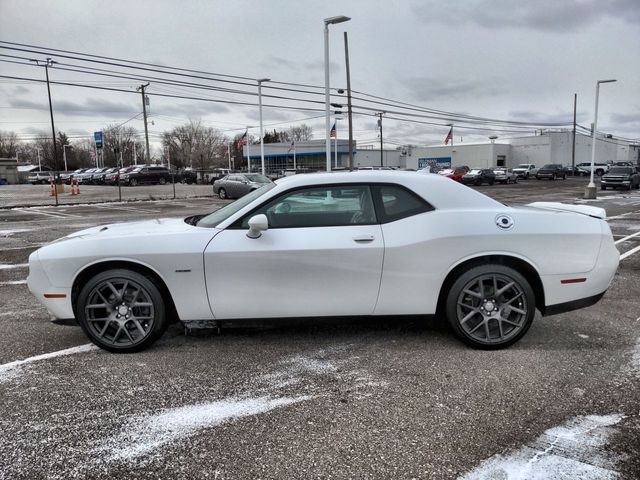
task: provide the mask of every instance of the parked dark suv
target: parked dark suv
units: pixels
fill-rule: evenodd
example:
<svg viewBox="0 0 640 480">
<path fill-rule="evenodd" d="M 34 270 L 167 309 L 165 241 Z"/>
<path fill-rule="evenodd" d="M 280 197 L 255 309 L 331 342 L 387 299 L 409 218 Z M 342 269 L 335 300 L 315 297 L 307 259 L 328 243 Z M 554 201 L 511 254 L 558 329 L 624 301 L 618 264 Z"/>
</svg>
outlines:
<svg viewBox="0 0 640 480">
<path fill-rule="evenodd" d="M 605 190 L 608 188 L 623 188 L 628 190 L 640 188 L 640 175 L 635 170 L 635 168 L 627 166 L 614 166 L 605 174 L 601 178 L 601 189 Z"/>
<path fill-rule="evenodd" d="M 536 174 L 536 179 L 540 180 L 544 178 L 548 178 L 550 180 L 554 180 L 560 178 L 566 180 L 567 173 L 564 167 L 560 164 L 547 164 L 540 168 Z"/>
<path fill-rule="evenodd" d="M 159 184 L 163 185 L 171 181 L 171 173 L 166 167 L 160 166 L 140 166 L 127 173 L 122 173 L 121 176 L 122 183 L 132 186 L 135 186 L 139 184 Z"/>
</svg>

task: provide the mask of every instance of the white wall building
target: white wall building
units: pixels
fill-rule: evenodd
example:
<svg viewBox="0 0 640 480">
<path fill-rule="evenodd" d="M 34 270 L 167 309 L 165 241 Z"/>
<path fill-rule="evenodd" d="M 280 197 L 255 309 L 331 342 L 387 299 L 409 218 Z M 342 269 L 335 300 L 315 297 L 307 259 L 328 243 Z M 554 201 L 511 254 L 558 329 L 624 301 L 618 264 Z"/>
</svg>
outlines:
<svg viewBox="0 0 640 480">
<path fill-rule="evenodd" d="M 568 166 L 572 165 L 572 132 L 569 130 L 544 132 L 540 135 L 523 137 L 498 139 L 493 143 L 470 144 L 460 143 L 453 146 L 406 147 L 400 163 L 408 168 L 418 169 L 433 164 L 444 166 L 468 166 L 472 168 L 487 168 L 499 165 L 513 167 L 523 163 L 532 163 L 539 167 L 549 163 L 558 163 Z M 630 144 L 624 145 L 618 140 L 599 134 L 596 140 L 596 161 L 601 162 L 629 161 L 640 164 L 640 149 L 638 145 Z M 575 164 L 590 162 L 592 139 L 589 135 L 576 134 Z"/>
</svg>

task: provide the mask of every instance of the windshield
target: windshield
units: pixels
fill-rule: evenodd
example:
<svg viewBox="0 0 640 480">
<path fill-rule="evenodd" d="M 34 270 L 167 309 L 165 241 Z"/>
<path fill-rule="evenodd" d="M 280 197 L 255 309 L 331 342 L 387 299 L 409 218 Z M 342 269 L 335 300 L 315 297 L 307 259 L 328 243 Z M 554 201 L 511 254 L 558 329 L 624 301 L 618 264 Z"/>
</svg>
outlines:
<svg viewBox="0 0 640 480">
<path fill-rule="evenodd" d="M 197 226 L 210 228 L 215 227 L 222 222 L 271 189 L 275 187 L 275 183 L 270 182 L 240 198 L 232 203 L 202 218 L 197 224 Z"/>
<path fill-rule="evenodd" d="M 480 170 L 476 169 L 474 169 L 470 171 L 467 173 L 470 175 L 476 175 L 480 174 Z"/>
<path fill-rule="evenodd" d="M 523 169 L 529 168 L 529 164 L 521 164 L 516 168 L 525 168 Z"/>
<path fill-rule="evenodd" d="M 258 174 L 248 174 L 244 176 L 251 182 L 262 183 L 270 183 L 270 180 L 265 176 Z"/>
</svg>

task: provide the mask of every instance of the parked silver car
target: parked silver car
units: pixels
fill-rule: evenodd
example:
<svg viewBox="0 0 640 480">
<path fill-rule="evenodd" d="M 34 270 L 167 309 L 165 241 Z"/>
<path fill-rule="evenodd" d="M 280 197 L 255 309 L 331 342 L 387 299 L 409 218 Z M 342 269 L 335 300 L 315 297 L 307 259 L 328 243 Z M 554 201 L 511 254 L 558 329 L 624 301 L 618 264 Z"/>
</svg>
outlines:
<svg viewBox="0 0 640 480">
<path fill-rule="evenodd" d="M 499 183 L 504 183 L 508 184 L 513 183 L 518 183 L 518 175 L 511 169 L 506 168 L 502 167 L 498 167 L 494 169 L 495 177 L 495 181 Z"/>
<path fill-rule="evenodd" d="M 273 183 L 270 179 L 260 174 L 252 173 L 238 174 L 240 173 L 235 173 L 226 176 L 214 182 L 213 187 L 214 192 L 222 199 L 231 198 L 239 198 L 252 191 L 268 183 Z"/>
</svg>

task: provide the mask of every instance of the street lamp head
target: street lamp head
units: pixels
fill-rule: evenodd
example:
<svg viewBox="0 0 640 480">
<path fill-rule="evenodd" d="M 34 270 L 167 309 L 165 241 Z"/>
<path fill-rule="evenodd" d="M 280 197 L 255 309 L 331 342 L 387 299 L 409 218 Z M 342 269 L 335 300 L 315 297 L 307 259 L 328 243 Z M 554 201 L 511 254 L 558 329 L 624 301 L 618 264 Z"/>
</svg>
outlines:
<svg viewBox="0 0 640 480">
<path fill-rule="evenodd" d="M 609 79 L 607 80 L 598 80 L 597 82 L 598 84 L 605 83 L 610 83 L 617 82 L 617 80 L 615 79 Z"/>
<path fill-rule="evenodd" d="M 351 20 L 351 18 L 350 17 L 342 16 L 333 16 L 335 17 L 331 17 L 324 19 L 324 21 L 325 25 L 342 23 Z"/>
<path fill-rule="evenodd" d="M 267 82 L 271 80 L 270 78 L 263 78 L 255 80 L 260 84 L 260 83 Z"/>
</svg>

